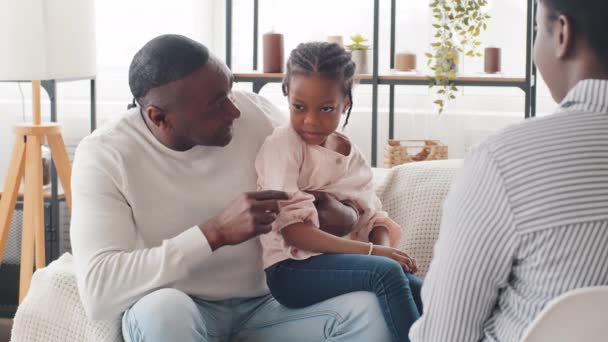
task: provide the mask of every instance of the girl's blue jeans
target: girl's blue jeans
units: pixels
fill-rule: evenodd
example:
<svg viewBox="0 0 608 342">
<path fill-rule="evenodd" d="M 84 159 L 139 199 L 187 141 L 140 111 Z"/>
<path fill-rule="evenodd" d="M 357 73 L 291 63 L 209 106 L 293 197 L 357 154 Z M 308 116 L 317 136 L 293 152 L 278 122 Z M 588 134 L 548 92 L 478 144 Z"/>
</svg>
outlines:
<svg viewBox="0 0 608 342">
<path fill-rule="evenodd" d="M 386 257 L 350 254 L 324 254 L 304 260 L 285 260 L 266 268 L 267 282 L 272 294 L 278 302 L 287 307 L 294 308 L 300 308 L 315 304 L 331 298 L 355 291 L 367 291 L 375 293 L 377 297 L 393 341 L 398 342 L 409 341 L 408 335 L 410 328 L 422 313 L 422 304 L 420 294 L 423 280 L 413 275 L 405 272 L 400 264 L 393 260 Z"/>
</svg>

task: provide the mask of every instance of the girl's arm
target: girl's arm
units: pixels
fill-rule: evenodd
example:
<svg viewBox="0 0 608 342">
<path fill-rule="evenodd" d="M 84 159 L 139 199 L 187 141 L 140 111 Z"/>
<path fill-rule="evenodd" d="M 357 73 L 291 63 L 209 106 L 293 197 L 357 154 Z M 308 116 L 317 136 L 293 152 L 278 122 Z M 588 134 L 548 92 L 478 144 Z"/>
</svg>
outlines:
<svg viewBox="0 0 608 342">
<path fill-rule="evenodd" d="M 375 244 L 375 245 L 390 246 L 391 244 L 389 231 L 387 227 L 383 226 L 375 226 L 371 231 L 369 235 L 369 241 Z"/>
<path fill-rule="evenodd" d="M 376 245 L 390 247 L 391 245 L 390 233 L 388 228 L 384 226 L 375 226 L 371 231 L 369 235 L 369 241 Z M 413 273 L 416 273 L 418 270 L 416 261 L 408 256 L 410 263 L 406 266 L 406 271 Z M 404 255 L 408 255 L 407 254 L 403 252 Z"/>
<path fill-rule="evenodd" d="M 368 243 L 336 237 L 321 230 L 312 225 L 305 223 L 297 223 L 284 227 L 281 231 L 284 239 L 290 246 L 315 253 L 365 254 L 369 253 L 370 247 Z M 386 246 L 373 246 L 372 255 L 388 257 L 400 263 L 405 270 L 409 272 L 416 272 L 417 268 L 414 260 L 410 258 L 407 254 L 397 249 Z"/>
<path fill-rule="evenodd" d="M 281 232 L 287 244 L 296 248 L 316 253 L 331 253 L 354 254 L 368 254 L 369 250 L 369 244 L 360 241 L 350 240 L 335 236 L 325 232 L 310 224 L 306 223 L 296 223 L 283 228 Z"/>
</svg>

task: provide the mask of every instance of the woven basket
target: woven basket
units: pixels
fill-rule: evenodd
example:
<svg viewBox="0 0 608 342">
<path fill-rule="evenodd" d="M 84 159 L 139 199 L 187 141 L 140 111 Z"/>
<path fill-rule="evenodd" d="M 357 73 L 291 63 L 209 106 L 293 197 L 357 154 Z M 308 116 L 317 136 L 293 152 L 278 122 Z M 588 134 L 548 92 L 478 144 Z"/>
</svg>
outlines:
<svg viewBox="0 0 608 342">
<path fill-rule="evenodd" d="M 406 163 L 419 161 L 440 160 L 448 159 L 448 146 L 436 140 L 388 140 L 385 147 L 384 160 L 386 167 L 391 167 Z M 410 154 L 409 151 L 419 151 L 414 154 Z"/>
</svg>

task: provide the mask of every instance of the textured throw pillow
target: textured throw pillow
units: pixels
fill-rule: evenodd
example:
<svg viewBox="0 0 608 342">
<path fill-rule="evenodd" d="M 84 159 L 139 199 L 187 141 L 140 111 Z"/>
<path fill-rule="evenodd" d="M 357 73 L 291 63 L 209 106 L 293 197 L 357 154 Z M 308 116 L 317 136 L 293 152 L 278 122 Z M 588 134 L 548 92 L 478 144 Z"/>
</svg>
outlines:
<svg viewBox="0 0 608 342">
<path fill-rule="evenodd" d="M 419 271 L 418 275 L 424 276 L 428 270 L 432 258 L 433 248 L 438 236 L 441 220 L 443 202 L 449 190 L 455 176 L 462 167 L 462 160 L 446 160 L 442 161 L 419 162 L 406 164 L 389 169 L 374 169 L 374 181 L 376 185 L 376 191 L 383 205 L 383 209 L 388 212 L 389 216 L 402 227 L 402 236 L 400 248 L 405 251 L 417 260 Z"/>
</svg>

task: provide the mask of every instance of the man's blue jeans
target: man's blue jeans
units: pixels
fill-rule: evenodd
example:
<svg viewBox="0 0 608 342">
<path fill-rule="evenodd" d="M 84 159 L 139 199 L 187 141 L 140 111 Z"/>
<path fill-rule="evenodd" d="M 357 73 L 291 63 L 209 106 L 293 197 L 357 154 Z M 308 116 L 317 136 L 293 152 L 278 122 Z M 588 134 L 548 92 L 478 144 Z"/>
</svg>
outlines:
<svg viewBox="0 0 608 342">
<path fill-rule="evenodd" d="M 218 301 L 202 301 L 191 297 L 177 290 L 168 288 L 148 294 L 126 311 L 123 317 L 123 336 L 126 342 L 154 341 L 205 342 L 277 342 L 281 341 L 298 342 L 344 341 L 357 342 L 388 342 L 391 338 L 375 294 L 368 292 L 356 292 L 341 296 L 301 309 L 290 309 L 281 305 L 269 295 L 255 298 Z"/>
<path fill-rule="evenodd" d="M 371 291 L 377 296 L 383 314 L 394 342 L 408 342 L 409 331 L 414 322 L 419 318 L 422 312 L 422 304 L 420 294 L 423 281 L 411 274 L 405 273 L 401 265 L 395 261 L 385 257 L 350 254 L 325 254 L 302 260 L 294 260 L 288 259 L 273 265 L 266 269 L 267 281 L 272 294 L 281 304 L 292 308 L 305 307 L 337 296 L 356 291 Z"/>
</svg>

